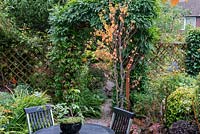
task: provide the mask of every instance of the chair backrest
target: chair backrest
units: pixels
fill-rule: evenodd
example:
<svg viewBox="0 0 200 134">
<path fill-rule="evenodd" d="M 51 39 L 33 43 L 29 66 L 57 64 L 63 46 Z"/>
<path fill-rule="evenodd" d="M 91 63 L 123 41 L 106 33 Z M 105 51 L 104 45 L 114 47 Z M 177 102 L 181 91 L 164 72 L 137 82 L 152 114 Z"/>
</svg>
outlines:
<svg viewBox="0 0 200 134">
<path fill-rule="evenodd" d="M 49 127 L 54 125 L 53 115 L 52 113 L 52 109 L 50 105 L 46 105 L 44 106 L 38 106 L 26 108 L 24 108 L 24 112 L 25 111 L 28 123 L 29 134 L 31 134 L 36 131 L 40 129 Z"/>
<path fill-rule="evenodd" d="M 115 131 L 115 134 L 129 134 L 131 125 L 132 125 L 132 118 L 134 117 L 134 113 L 128 111 L 115 107 L 113 109 L 112 121 L 111 122 L 110 128 Z"/>
</svg>

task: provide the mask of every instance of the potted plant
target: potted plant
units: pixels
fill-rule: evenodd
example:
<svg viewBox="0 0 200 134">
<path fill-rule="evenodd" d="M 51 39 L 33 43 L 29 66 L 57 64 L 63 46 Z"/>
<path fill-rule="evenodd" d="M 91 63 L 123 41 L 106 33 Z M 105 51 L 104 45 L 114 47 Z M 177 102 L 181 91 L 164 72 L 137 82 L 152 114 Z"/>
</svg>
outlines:
<svg viewBox="0 0 200 134">
<path fill-rule="evenodd" d="M 62 132 L 62 134 L 77 134 L 81 128 L 83 119 L 82 117 L 67 117 L 59 120 L 60 124 L 60 128 Z"/>
<path fill-rule="evenodd" d="M 60 129 L 62 132 L 62 134 L 77 134 L 81 128 L 83 122 L 83 118 L 82 114 L 80 110 L 80 107 L 76 104 L 72 104 L 68 106 L 67 107 L 65 102 L 61 105 L 65 105 L 65 107 L 61 108 L 64 110 L 63 113 L 64 114 L 57 114 L 59 115 L 58 120 L 57 120 L 60 125 Z M 60 109 L 59 111 L 61 111 Z"/>
<path fill-rule="evenodd" d="M 83 120 L 83 116 L 78 102 L 79 102 L 78 98 L 79 98 L 80 91 L 77 89 L 70 89 L 66 98 L 66 102 L 68 103 L 62 103 L 55 106 L 56 111 L 55 111 L 57 116 L 58 120 L 57 120 L 60 125 L 60 128 L 62 132 L 62 134 L 77 134 L 81 128 Z"/>
</svg>

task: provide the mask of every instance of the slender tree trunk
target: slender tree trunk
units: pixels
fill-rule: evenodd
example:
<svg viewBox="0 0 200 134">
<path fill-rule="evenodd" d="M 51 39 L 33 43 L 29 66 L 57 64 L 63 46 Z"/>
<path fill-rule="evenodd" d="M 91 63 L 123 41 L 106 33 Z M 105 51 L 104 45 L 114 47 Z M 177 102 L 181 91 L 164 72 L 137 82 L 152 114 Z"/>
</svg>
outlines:
<svg viewBox="0 0 200 134">
<path fill-rule="evenodd" d="M 127 106 L 127 110 L 130 110 L 130 70 L 127 70 L 126 75 L 126 96 Z"/>
<path fill-rule="evenodd" d="M 123 59 L 124 61 L 123 56 L 123 50 L 124 50 L 123 46 L 124 46 L 122 41 L 122 37 L 124 30 L 123 31 L 124 24 L 121 20 L 119 26 L 119 31 L 117 32 L 120 32 L 116 35 L 118 35 L 118 47 L 119 55 L 120 71 L 120 80 L 121 78 L 120 85 L 120 107 L 123 108 L 124 106 L 124 93 L 125 77 L 125 70 L 123 64 Z M 122 17 L 124 17 L 123 15 Z"/>
<path fill-rule="evenodd" d="M 133 63 L 133 59 L 134 58 L 130 57 L 129 61 L 126 67 L 126 96 L 127 106 L 127 110 L 130 110 L 131 105 L 130 104 L 130 76 L 131 68 Z"/>
<path fill-rule="evenodd" d="M 116 103 L 119 108 L 119 89 L 118 80 L 117 67 L 117 63 L 118 62 L 114 61 L 114 77 L 115 81 L 116 93 Z"/>
<path fill-rule="evenodd" d="M 124 70 L 122 56 L 122 51 L 121 47 L 122 47 L 120 43 L 119 48 L 120 46 L 119 51 L 119 55 L 120 69 L 120 107 L 123 108 L 124 102 L 124 97 L 123 93 L 124 87 Z"/>
</svg>

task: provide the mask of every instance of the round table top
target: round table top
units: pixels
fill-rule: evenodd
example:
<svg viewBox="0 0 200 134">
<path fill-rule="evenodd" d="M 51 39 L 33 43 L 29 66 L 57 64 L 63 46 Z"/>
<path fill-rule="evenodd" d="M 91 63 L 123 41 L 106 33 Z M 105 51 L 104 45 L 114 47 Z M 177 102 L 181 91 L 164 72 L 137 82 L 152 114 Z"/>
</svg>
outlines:
<svg viewBox="0 0 200 134">
<path fill-rule="evenodd" d="M 80 131 L 79 130 L 79 134 L 114 134 L 114 131 L 111 129 L 107 127 L 95 124 L 83 124 Z M 58 125 L 54 126 L 50 126 L 52 127 L 42 129 L 35 132 L 34 134 L 59 134 L 61 133 L 60 126 Z"/>
</svg>

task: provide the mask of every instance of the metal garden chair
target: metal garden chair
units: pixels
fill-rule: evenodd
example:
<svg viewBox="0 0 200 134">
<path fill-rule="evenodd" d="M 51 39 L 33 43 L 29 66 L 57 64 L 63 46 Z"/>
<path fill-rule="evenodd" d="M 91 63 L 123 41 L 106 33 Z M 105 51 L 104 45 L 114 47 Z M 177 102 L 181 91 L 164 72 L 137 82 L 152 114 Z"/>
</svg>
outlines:
<svg viewBox="0 0 200 134">
<path fill-rule="evenodd" d="M 38 106 L 26 108 L 24 108 L 24 112 L 25 111 L 28 123 L 29 134 L 31 134 L 36 131 L 40 129 L 49 127 L 54 125 L 53 115 L 52 113 L 52 109 L 50 105 L 46 105 L 44 106 Z"/>
<path fill-rule="evenodd" d="M 130 133 L 130 129 L 132 124 L 132 118 L 134 117 L 134 113 L 128 111 L 115 107 L 113 108 L 113 112 L 111 124 L 110 128 L 115 131 L 115 134 L 128 134 Z"/>
</svg>

